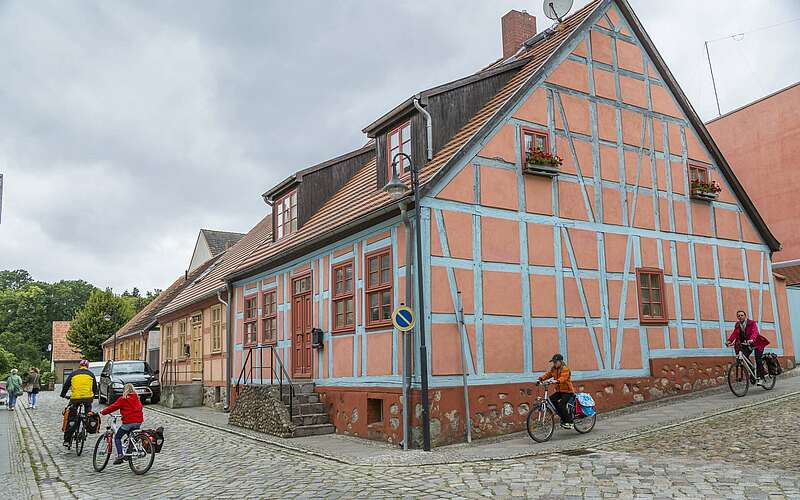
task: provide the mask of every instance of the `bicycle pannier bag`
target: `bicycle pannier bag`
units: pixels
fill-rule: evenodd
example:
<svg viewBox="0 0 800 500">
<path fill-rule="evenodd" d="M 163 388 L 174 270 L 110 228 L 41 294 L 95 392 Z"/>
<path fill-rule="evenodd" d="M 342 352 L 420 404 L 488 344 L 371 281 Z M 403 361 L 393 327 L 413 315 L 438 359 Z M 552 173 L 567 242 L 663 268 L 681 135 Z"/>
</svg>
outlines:
<svg viewBox="0 0 800 500">
<path fill-rule="evenodd" d="M 153 446 L 155 453 L 160 453 L 163 446 L 164 440 L 164 436 L 163 427 L 159 427 L 155 429 L 148 429 L 144 431 L 148 436 Z"/>
<path fill-rule="evenodd" d="M 62 410 L 63 419 L 62 422 L 62 432 L 67 432 L 68 426 L 69 428 L 70 416 L 70 407 L 68 406 Z"/>
<path fill-rule="evenodd" d="M 91 412 L 85 417 L 85 426 L 88 434 L 94 434 L 98 432 L 100 428 L 101 423 L 101 419 L 99 414 Z"/>
<path fill-rule="evenodd" d="M 583 415 L 587 416 L 591 416 L 595 414 L 595 403 L 593 399 L 590 394 L 586 393 L 577 393 L 576 396 L 577 402 Z M 576 408 L 576 414 L 577 412 L 577 406 Z"/>
<path fill-rule="evenodd" d="M 764 354 L 764 360 L 767 366 L 768 373 L 772 376 L 776 376 L 780 375 L 783 371 L 780 361 L 776 354 L 772 353 Z"/>
</svg>

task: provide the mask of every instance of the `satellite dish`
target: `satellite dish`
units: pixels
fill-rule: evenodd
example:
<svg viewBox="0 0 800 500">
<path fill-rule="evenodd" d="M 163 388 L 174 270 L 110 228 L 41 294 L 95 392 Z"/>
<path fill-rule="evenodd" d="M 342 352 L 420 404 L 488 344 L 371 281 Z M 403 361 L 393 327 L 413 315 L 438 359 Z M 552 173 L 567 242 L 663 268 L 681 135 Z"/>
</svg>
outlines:
<svg viewBox="0 0 800 500">
<path fill-rule="evenodd" d="M 544 0 L 544 12 L 547 17 L 560 23 L 564 16 L 569 13 L 573 4 L 573 0 Z"/>
</svg>

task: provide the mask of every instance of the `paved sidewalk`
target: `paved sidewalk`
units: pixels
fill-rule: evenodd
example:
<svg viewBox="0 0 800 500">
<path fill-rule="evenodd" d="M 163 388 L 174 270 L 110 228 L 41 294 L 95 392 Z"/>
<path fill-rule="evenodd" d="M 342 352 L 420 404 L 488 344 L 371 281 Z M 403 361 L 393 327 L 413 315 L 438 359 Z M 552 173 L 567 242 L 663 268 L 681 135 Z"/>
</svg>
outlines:
<svg viewBox="0 0 800 500">
<path fill-rule="evenodd" d="M 33 471 L 30 464 L 30 457 L 25 444 L 25 439 L 20 422 L 17 417 L 21 411 L 9 412 L 4 405 L 0 410 L 0 485 L 3 485 L 1 491 L 5 498 L 13 499 L 22 498 L 41 498 Z M 17 408 L 21 408 L 23 404 L 19 404 Z"/>
<path fill-rule="evenodd" d="M 558 429 L 550 443 L 536 444 L 523 432 L 501 437 L 474 441 L 471 445 L 459 444 L 436 448 L 428 453 L 418 450 L 403 451 L 397 446 L 338 434 L 287 439 L 279 438 L 227 424 L 228 415 L 205 407 L 177 409 L 170 409 L 160 406 L 147 406 L 150 410 L 166 413 L 191 421 L 293 450 L 353 465 L 408 465 L 443 464 L 528 457 L 561 451 L 592 448 L 641 435 L 753 405 L 800 394 L 800 368 L 781 375 L 772 391 L 766 391 L 759 387 L 753 387 L 745 398 L 735 398 L 726 385 L 708 390 L 630 407 L 600 416 L 595 428 L 590 434 L 581 435 L 576 432 Z"/>
</svg>

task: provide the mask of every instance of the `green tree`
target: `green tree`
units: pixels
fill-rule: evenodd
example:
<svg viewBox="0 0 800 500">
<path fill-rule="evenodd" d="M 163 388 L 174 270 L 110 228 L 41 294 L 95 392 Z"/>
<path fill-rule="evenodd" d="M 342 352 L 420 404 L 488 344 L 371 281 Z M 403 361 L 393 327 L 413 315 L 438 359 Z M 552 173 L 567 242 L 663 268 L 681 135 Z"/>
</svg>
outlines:
<svg viewBox="0 0 800 500">
<path fill-rule="evenodd" d="M 5 380 L 10 372 L 11 369 L 17 366 L 17 361 L 15 356 L 10 352 L 0 347 L 0 379 Z"/>
<path fill-rule="evenodd" d="M 76 313 L 67 335 L 67 339 L 71 345 L 79 350 L 83 356 L 89 359 L 102 359 L 102 343 L 129 320 L 133 315 L 133 308 L 126 300 L 114 294 L 110 288 L 105 291 L 96 290 L 92 291 L 84 307 Z M 103 317 L 107 314 L 111 317 L 107 322 Z"/>
<path fill-rule="evenodd" d="M 64 280 L 51 284 L 38 283 L 43 285 L 46 293 L 46 305 L 48 318 L 52 321 L 64 321 L 71 320 L 75 315 L 86 303 L 92 291 L 96 290 L 96 287 L 82 280 Z"/>
<path fill-rule="evenodd" d="M 0 291 L 7 290 L 13 290 L 21 288 L 26 285 L 32 283 L 34 280 L 27 271 L 20 269 L 16 270 L 8 270 L 0 271 Z"/>
<path fill-rule="evenodd" d="M 135 315 L 140 311 L 157 297 L 161 292 L 160 288 L 155 290 L 146 292 L 146 295 L 142 296 L 138 288 L 134 287 L 132 293 L 125 290 L 121 296 L 124 299 L 132 306 Z"/>
</svg>

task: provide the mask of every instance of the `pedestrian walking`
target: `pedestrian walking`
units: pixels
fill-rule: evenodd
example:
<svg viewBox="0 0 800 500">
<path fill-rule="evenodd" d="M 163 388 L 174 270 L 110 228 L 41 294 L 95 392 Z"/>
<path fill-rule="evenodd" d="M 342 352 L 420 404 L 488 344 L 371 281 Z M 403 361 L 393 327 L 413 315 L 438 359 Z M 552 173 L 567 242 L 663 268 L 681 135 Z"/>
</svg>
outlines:
<svg viewBox="0 0 800 500">
<path fill-rule="evenodd" d="M 6 381 L 6 389 L 9 395 L 8 408 L 9 411 L 14 411 L 17 399 L 22 393 L 22 381 L 18 373 L 18 369 L 12 369 L 10 374 Z"/>
<path fill-rule="evenodd" d="M 40 389 L 40 374 L 38 368 L 34 367 L 31 367 L 26 382 L 26 390 L 28 401 L 28 408 L 35 409 Z"/>
</svg>

